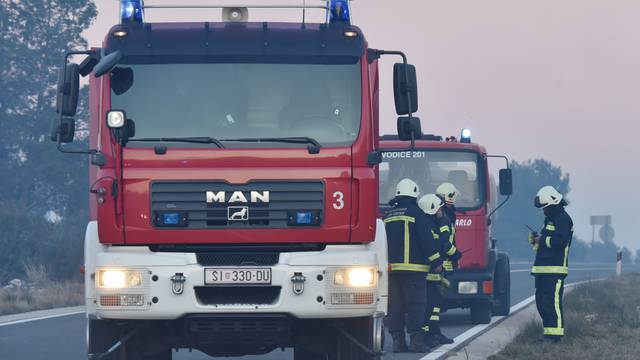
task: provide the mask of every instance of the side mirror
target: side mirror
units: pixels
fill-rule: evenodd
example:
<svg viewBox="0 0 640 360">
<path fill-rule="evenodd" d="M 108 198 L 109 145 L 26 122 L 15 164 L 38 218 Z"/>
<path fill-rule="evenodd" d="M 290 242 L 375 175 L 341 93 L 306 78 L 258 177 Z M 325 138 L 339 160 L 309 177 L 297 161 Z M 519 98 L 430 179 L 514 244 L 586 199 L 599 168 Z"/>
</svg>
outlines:
<svg viewBox="0 0 640 360">
<path fill-rule="evenodd" d="M 50 137 L 51 141 L 58 142 L 58 135 L 60 143 L 72 143 L 75 135 L 75 120 L 69 117 L 65 117 L 60 120 L 57 117 L 52 123 L 52 127 Z"/>
<path fill-rule="evenodd" d="M 110 54 L 105 56 L 97 63 L 93 69 L 94 76 L 99 77 L 105 74 L 110 72 L 116 65 L 118 65 L 121 60 L 122 56 L 121 52 L 118 50 Z"/>
<path fill-rule="evenodd" d="M 76 115 L 79 93 L 79 65 L 71 63 L 60 70 L 58 79 L 56 103 L 56 111 L 63 116 L 68 117 L 72 117 Z"/>
<path fill-rule="evenodd" d="M 393 80 L 395 107 L 398 115 L 405 115 L 417 112 L 418 107 L 417 83 L 415 66 L 410 64 L 396 63 L 394 66 L 394 73 Z M 409 107 L 409 101 L 411 105 Z"/>
<path fill-rule="evenodd" d="M 499 171 L 499 186 L 500 194 L 506 196 L 512 195 L 513 191 L 512 176 L 512 170 L 508 168 L 504 168 Z"/>
<path fill-rule="evenodd" d="M 414 139 L 420 139 L 422 136 L 421 126 L 420 119 L 416 117 L 399 117 L 397 121 L 397 130 L 399 139 L 404 141 L 408 141 Z"/>
</svg>

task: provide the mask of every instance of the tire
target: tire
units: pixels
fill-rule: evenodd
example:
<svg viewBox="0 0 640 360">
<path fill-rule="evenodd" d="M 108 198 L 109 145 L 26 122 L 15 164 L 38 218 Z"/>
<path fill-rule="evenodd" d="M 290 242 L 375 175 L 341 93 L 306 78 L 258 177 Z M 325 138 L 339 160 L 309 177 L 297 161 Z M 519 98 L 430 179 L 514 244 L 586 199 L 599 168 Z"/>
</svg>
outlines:
<svg viewBox="0 0 640 360">
<path fill-rule="evenodd" d="M 87 348 L 88 354 L 99 354 L 105 352 L 126 334 L 126 329 L 112 321 L 100 320 L 88 320 L 87 327 Z M 152 355 L 146 354 L 141 354 L 139 350 L 145 347 L 137 345 L 134 338 L 103 360 L 172 360 L 172 353 L 170 348 L 161 350 Z"/>
<path fill-rule="evenodd" d="M 384 341 L 383 317 L 367 317 L 365 318 L 356 318 L 347 320 L 345 330 L 367 348 L 374 351 L 381 352 Z M 336 360 L 373 360 L 378 359 L 381 357 L 368 354 L 355 344 L 343 336 L 339 336 L 337 343 L 338 347 Z"/>
<path fill-rule="evenodd" d="M 503 316 L 509 316 L 511 304 L 510 289 L 511 282 L 510 279 L 510 267 L 509 258 L 504 254 L 500 254 L 496 266 L 494 278 L 494 287 L 495 291 L 494 294 L 493 307 L 492 311 L 494 315 Z"/>
<path fill-rule="evenodd" d="M 89 319 L 87 322 L 87 350 L 88 354 L 99 354 L 105 352 L 119 340 L 122 336 L 122 329 L 115 323 L 103 320 L 97 320 Z M 119 350 L 104 359 L 106 360 L 120 360 L 125 358 L 122 350 Z"/>
<path fill-rule="evenodd" d="M 490 323 L 492 314 L 491 309 L 492 311 L 492 306 L 491 302 L 487 301 L 478 301 L 471 306 L 470 316 L 472 324 L 476 325 L 479 324 L 486 324 Z"/>
</svg>

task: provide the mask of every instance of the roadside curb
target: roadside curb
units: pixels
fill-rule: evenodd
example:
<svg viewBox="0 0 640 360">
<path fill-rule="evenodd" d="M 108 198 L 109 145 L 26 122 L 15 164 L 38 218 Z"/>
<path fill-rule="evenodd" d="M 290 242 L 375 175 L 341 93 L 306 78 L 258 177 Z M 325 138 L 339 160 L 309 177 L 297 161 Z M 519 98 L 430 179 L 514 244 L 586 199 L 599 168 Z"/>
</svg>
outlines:
<svg viewBox="0 0 640 360">
<path fill-rule="evenodd" d="M 29 312 L 0 316 L 0 327 L 33 321 L 41 320 L 72 315 L 83 313 L 85 312 L 85 305 L 80 306 L 59 308 L 33 311 Z"/>
<path fill-rule="evenodd" d="M 519 332 L 528 319 L 536 318 L 537 312 L 533 305 L 535 301 L 535 296 L 532 296 L 511 307 L 511 312 L 509 316 L 493 317 L 489 324 L 477 325 L 456 337 L 453 344 L 441 346 L 418 360 L 465 359 L 484 359 L 498 352 L 508 345 Z M 565 289 L 570 290 L 576 286 L 585 283 L 605 280 L 605 278 L 599 278 L 590 280 L 576 282 L 565 285 Z M 495 337 L 489 335 L 489 333 L 496 333 Z M 500 325 L 504 322 L 504 326 Z"/>
</svg>

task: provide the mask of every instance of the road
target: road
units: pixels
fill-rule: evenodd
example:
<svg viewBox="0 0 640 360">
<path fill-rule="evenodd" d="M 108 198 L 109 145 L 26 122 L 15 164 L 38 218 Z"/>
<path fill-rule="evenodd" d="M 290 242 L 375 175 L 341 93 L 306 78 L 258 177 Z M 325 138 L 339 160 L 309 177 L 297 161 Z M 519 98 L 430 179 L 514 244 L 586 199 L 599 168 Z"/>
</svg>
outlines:
<svg viewBox="0 0 640 360">
<path fill-rule="evenodd" d="M 0 325 L 0 360 L 29 360 L 86 359 L 85 340 L 85 318 L 83 314 L 65 316 L 39 320 L 4 326 Z M 530 265 L 523 263 L 514 263 L 511 267 L 512 297 L 512 306 L 533 295 L 533 280 L 528 272 Z M 572 264 L 566 283 L 609 276 L 613 274 L 615 270 L 614 264 Z M 472 327 L 468 315 L 468 311 L 462 310 L 448 312 L 442 316 L 443 332 L 450 337 L 456 337 Z M 276 350 L 272 353 L 260 356 L 242 357 L 236 359 L 251 360 L 280 360 L 292 359 L 292 352 Z M 184 360 L 201 360 L 210 358 L 196 351 L 189 353 L 186 349 L 174 354 L 173 359 Z M 416 354 L 388 354 L 384 359 L 391 360 L 412 360 L 419 359 L 424 355 Z M 640 271 L 640 267 L 626 265 L 623 271 Z M 390 349 L 390 343 L 386 343 L 385 348 Z"/>
</svg>

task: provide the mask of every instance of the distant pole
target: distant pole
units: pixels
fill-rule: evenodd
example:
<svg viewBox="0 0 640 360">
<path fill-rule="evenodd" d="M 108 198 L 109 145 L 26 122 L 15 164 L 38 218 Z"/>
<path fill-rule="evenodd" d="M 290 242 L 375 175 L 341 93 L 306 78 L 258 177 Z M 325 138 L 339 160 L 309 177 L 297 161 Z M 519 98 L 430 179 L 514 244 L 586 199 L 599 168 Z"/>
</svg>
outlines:
<svg viewBox="0 0 640 360">
<path fill-rule="evenodd" d="M 621 276 L 621 272 L 622 268 L 621 269 L 622 257 L 622 251 L 618 251 L 617 253 L 616 270 L 616 274 L 617 276 Z"/>
</svg>

